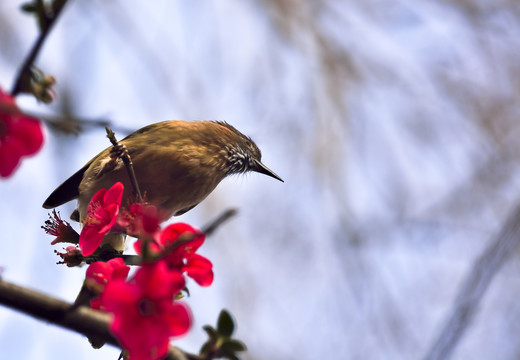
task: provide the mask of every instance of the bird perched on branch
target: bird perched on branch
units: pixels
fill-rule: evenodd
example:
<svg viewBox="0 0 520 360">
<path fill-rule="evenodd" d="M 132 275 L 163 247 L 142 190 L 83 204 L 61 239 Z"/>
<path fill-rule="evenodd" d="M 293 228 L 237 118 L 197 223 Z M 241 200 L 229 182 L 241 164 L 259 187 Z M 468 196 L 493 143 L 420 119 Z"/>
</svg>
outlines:
<svg viewBox="0 0 520 360">
<path fill-rule="evenodd" d="M 127 148 L 134 166 L 136 178 L 147 202 L 156 206 L 160 211 L 163 220 L 189 211 L 207 197 L 226 176 L 254 171 L 265 174 L 283 182 L 283 180 L 261 162 L 261 152 L 252 140 L 227 123 L 218 121 L 190 121 L 171 120 L 150 125 L 136 131 L 119 142 Z M 124 189 L 122 205 L 135 201 L 130 180 L 121 158 L 114 159 L 109 146 L 52 192 L 42 206 L 47 209 L 56 207 L 74 199 L 78 199 L 79 222 L 84 220 L 89 201 L 96 192 L 102 188 L 109 188 L 117 181 L 124 183 Z"/>
</svg>

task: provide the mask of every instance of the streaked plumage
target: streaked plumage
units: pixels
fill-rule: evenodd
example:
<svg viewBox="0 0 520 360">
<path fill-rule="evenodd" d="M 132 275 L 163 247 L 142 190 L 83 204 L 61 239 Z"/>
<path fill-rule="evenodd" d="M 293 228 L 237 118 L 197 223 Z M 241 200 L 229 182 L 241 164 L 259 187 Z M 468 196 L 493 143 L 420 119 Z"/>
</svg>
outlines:
<svg viewBox="0 0 520 360">
<path fill-rule="evenodd" d="M 131 134 L 119 142 L 127 147 L 132 160 L 138 183 L 147 201 L 157 206 L 162 212 L 163 220 L 175 215 L 179 215 L 193 208 L 211 193 L 222 179 L 231 174 L 254 171 L 262 173 L 284 181 L 261 163 L 261 152 L 253 141 L 225 122 L 172 120 L 149 125 Z M 124 165 L 120 158 L 116 161 L 110 160 L 110 146 L 94 158 L 57 188 L 42 205 L 46 209 L 53 208 L 77 198 L 80 220 L 84 219 L 88 203 L 94 194 L 101 188 L 109 188 L 117 181 L 121 181 L 124 185 L 123 205 L 133 201 L 132 187 Z"/>
</svg>

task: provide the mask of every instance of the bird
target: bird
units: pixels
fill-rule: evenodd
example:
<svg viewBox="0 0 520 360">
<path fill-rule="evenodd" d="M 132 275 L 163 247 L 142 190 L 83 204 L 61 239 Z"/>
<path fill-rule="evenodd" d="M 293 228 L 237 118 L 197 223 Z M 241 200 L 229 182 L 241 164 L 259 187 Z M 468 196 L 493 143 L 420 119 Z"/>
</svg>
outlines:
<svg viewBox="0 0 520 360">
<path fill-rule="evenodd" d="M 197 121 L 169 120 L 146 126 L 130 134 L 118 143 L 127 149 L 133 165 L 137 181 L 147 203 L 155 205 L 159 211 L 161 223 L 173 216 L 178 216 L 192 209 L 207 197 L 223 179 L 230 175 L 256 172 L 264 174 L 283 182 L 281 178 L 261 162 L 261 153 L 254 141 L 226 122 L 220 121 Z M 104 188 L 108 189 L 118 181 L 123 183 L 124 187 L 122 205 L 135 202 L 132 185 L 123 161 L 119 158 L 115 159 L 111 152 L 112 146 L 102 151 L 84 166 L 55 189 L 42 204 L 44 208 L 51 209 L 76 199 L 80 223 L 85 219 L 89 202 L 95 193 Z"/>
</svg>

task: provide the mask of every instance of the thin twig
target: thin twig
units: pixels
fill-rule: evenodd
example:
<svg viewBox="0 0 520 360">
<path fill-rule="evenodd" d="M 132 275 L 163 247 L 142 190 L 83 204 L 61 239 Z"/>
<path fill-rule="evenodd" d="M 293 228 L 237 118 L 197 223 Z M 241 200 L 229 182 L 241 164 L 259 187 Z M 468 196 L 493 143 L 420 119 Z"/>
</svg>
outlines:
<svg viewBox="0 0 520 360">
<path fill-rule="evenodd" d="M 82 130 L 97 128 L 104 128 L 108 127 L 118 132 L 127 135 L 136 130 L 134 129 L 126 128 L 114 124 L 111 120 L 103 118 L 82 118 L 75 116 L 63 116 L 44 114 L 28 111 L 24 111 L 23 114 L 40 120 L 55 129 L 63 133 L 78 135 Z"/>
<path fill-rule="evenodd" d="M 112 124 L 112 120 L 101 118 L 94 118 L 88 119 L 75 116 L 63 116 L 44 114 L 29 111 L 21 110 L 15 106 L 10 106 L 0 102 L 0 110 L 1 112 L 16 116 L 24 116 L 37 119 L 45 123 L 51 127 L 64 133 L 77 135 L 85 128 L 96 128 L 100 127 L 104 128 L 109 127 L 117 130 L 117 132 L 127 135 L 136 130 L 134 129 L 127 128 Z"/>
<path fill-rule="evenodd" d="M 53 14 L 45 19 L 45 25 L 42 29 L 37 39 L 28 55 L 18 73 L 15 81 L 12 88 L 11 93 L 12 96 L 16 96 L 18 94 L 22 91 L 22 86 L 25 77 L 29 74 L 30 70 L 44 43 L 52 28 L 66 4 L 68 0 L 62 0 L 60 6 L 55 8 Z"/>
<path fill-rule="evenodd" d="M 120 156 L 125 165 L 136 195 L 141 204 L 143 200 L 136 177 L 132 161 L 130 156 L 126 147 L 124 147 L 124 151 Z M 116 151 L 120 145 L 117 140 L 113 131 L 107 126 L 105 127 L 107 134 L 107 136 L 113 145 Z"/>
<path fill-rule="evenodd" d="M 237 209 L 232 208 L 225 211 L 215 219 L 208 224 L 204 226 L 200 232 L 198 232 L 182 236 L 174 242 L 165 247 L 161 254 L 158 258 L 154 258 L 155 261 L 166 256 L 174 250 L 178 248 L 184 244 L 191 241 L 197 237 L 203 234 L 208 235 L 208 236 L 214 233 L 214 231 L 224 223 L 237 214 Z M 142 261 L 141 256 L 137 255 L 121 255 L 126 265 L 141 265 Z"/>
<path fill-rule="evenodd" d="M 213 234 L 213 232 L 225 222 L 227 221 L 238 213 L 238 210 L 234 208 L 230 208 L 225 211 L 219 216 L 208 224 L 202 227 L 202 228 L 201 232 L 209 236 L 209 235 Z"/>
<path fill-rule="evenodd" d="M 520 204 L 518 204 L 509 216 L 498 235 L 475 262 L 459 290 L 454 306 L 440 333 L 425 357 L 425 360 L 435 360 L 448 359 L 451 355 L 473 319 L 476 313 L 481 300 L 499 269 L 508 259 L 520 242 Z"/>
</svg>

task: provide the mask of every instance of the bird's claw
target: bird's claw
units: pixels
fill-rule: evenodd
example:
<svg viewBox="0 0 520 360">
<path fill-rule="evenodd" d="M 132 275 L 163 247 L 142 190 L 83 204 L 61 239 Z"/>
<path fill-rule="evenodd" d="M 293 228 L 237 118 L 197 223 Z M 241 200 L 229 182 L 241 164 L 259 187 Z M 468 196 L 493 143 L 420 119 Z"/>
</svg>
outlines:
<svg viewBox="0 0 520 360">
<path fill-rule="evenodd" d="M 122 157 L 125 153 L 128 153 L 127 147 L 123 144 L 119 144 L 118 142 L 118 144 L 111 147 L 110 152 L 110 156 L 112 160 L 117 160 L 117 159 Z"/>
</svg>

